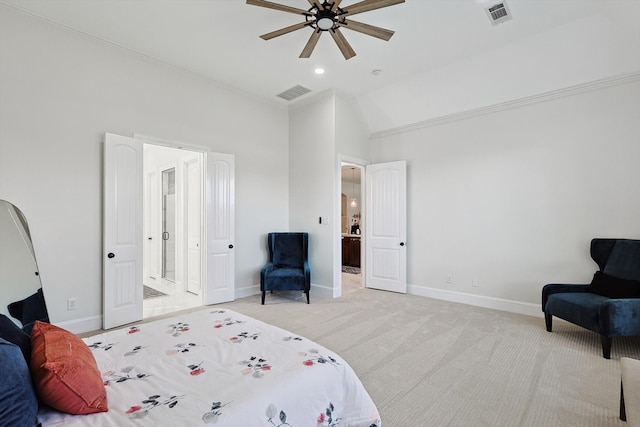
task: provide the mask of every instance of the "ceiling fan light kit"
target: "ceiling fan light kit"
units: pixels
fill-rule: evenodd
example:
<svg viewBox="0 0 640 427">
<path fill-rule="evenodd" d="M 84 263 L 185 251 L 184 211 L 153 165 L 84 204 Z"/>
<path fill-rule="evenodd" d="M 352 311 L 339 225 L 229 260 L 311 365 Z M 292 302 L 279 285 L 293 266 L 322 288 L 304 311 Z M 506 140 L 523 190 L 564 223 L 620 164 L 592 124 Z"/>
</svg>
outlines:
<svg viewBox="0 0 640 427">
<path fill-rule="evenodd" d="M 387 41 L 393 36 L 394 31 L 348 19 L 350 16 L 365 12 L 399 4 L 406 0 L 364 0 L 345 7 L 340 7 L 342 0 L 327 1 L 313 0 L 307 0 L 311 7 L 307 10 L 284 5 L 266 0 L 246 0 L 247 4 L 305 16 L 305 21 L 260 36 L 264 41 L 307 27 L 313 28 L 313 32 L 299 57 L 304 58 L 309 58 L 323 32 L 329 32 L 346 60 L 356 56 L 355 52 L 341 32 L 341 27 Z"/>
</svg>

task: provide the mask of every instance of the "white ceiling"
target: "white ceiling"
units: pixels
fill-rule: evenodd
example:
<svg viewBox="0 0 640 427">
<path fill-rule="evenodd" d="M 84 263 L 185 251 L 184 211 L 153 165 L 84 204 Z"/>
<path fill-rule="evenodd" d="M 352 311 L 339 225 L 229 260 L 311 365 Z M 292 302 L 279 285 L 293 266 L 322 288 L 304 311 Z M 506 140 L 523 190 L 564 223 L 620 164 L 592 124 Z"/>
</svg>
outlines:
<svg viewBox="0 0 640 427">
<path fill-rule="evenodd" d="M 473 56 L 479 55 L 586 18 L 615 13 L 617 17 L 640 12 L 640 0 L 506 0 L 514 19 L 492 27 L 484 8 L 499 2 L 495 0 L 409 0 L 405 3 L 353 16 L 354 20 L 394 30 L 396 34 L 387 42 L 349 30 L 342 31 L 358 55 L 346 61 L 329 35 L 324 33 L 310 59 L 297 58 L 312 31 L 306 28 L 266 41 L 259 39 L 260 35 L 303 21 L 303 16 L 245 4 L 244 0 L 0 0 L 1 3 L 209 78 L 221 84 L 282 105 L 292 104 L 275 96 L 298 84 L 313 90 L 298 101 L 331 88 L 351 99 L 365 99 L 369 94 Z M 278 3 L 303 9 L 309 9 L 308 0 L 271 0 Z M 312 70 L 320 66 L 326 69 L 325 75 L 317 76 Z M 341 6 L 345 8 L 359 0 L 344 0 Z M 381 70 L 381 75 L 373 76 L 372 70 Z"/>
</svg>

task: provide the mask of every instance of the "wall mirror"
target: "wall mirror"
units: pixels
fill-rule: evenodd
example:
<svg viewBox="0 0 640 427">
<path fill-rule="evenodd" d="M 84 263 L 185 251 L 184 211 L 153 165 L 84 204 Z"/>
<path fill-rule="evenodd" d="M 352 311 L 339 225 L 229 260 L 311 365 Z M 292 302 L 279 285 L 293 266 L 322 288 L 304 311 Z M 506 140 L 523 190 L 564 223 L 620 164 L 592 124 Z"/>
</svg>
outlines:
<svg viewBox="0 0 640 427">
<path fill-rule="evenodd" d="M 38 308 L 45 311 L 38 314 L 39 320 L 49 321 L 44 303 L 40 278 L 31 236 L 26 218 L 20 210 L 10 202 L 0 200 L 0 312 L 8 317 L 21 327 L 23 326 L 20 321 L 10 315 L 7 305 L 24 300 L 34 295 L 39 295 L 43 306 Z"/>
</svg>

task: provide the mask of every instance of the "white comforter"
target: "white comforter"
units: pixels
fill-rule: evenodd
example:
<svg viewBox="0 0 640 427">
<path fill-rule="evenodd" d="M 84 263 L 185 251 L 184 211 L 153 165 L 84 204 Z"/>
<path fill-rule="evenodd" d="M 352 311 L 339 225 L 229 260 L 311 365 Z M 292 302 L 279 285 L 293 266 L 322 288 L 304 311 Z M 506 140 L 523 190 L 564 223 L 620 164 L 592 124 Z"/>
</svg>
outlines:
<svg viewBox="0 0 640 427">
<path fill-rule="evenodd" d="M 370 397 L 349 365 L 335 353 L 305 338 L 230 310 L 208 308 L 200 311 L 108 332 L 84 339 L 92 350 L 106 385 L 109 411 L 105 413 L 77 416 L 43 410 L 40 419 L 44 426 L 181 426 L 214 425 L 236 427 L 282 426 L 301 427 L 336 426 L 362 427 L 381 426 L 379 414 Z"/>
</svg>

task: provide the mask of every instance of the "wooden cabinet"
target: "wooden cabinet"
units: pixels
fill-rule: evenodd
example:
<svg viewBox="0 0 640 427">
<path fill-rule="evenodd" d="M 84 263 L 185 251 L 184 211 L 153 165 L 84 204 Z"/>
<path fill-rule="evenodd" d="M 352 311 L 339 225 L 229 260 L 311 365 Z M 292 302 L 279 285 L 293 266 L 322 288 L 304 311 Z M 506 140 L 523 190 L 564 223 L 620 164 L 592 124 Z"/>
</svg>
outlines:
<svg viewBox="0 0 640 427">
<path fill-rule="evenodd" d="M 342 238 L 342 265 L 356 267 L 360 267 L 361 247 L 361 238 L 344 236 Z"/>
</svg>

